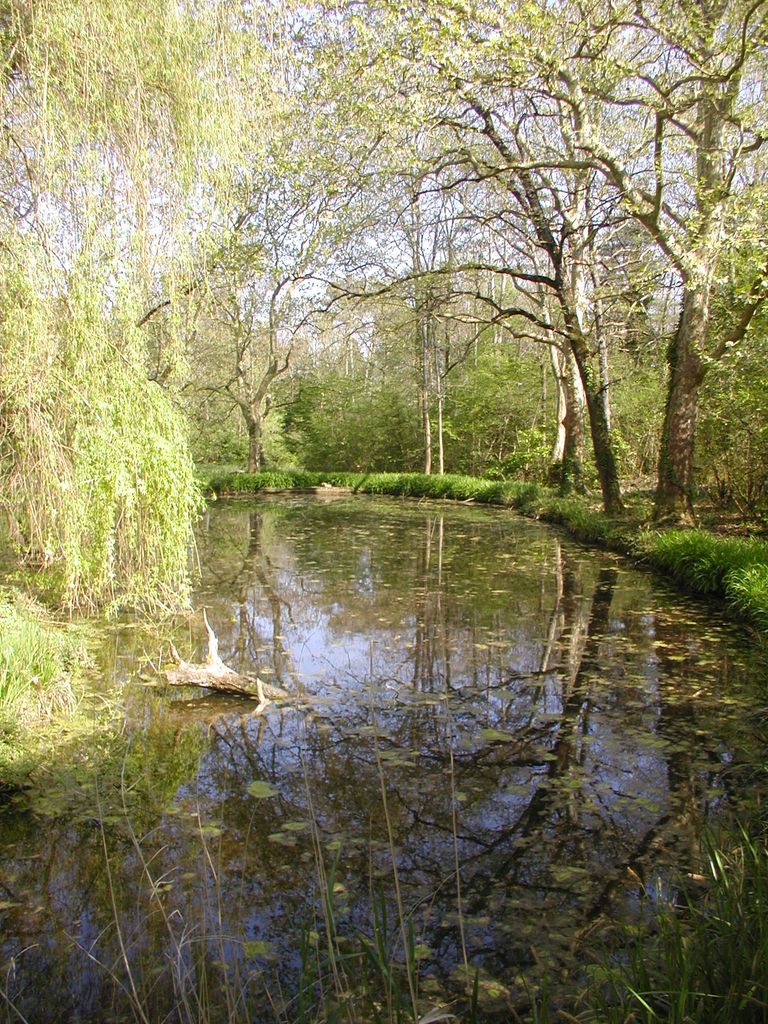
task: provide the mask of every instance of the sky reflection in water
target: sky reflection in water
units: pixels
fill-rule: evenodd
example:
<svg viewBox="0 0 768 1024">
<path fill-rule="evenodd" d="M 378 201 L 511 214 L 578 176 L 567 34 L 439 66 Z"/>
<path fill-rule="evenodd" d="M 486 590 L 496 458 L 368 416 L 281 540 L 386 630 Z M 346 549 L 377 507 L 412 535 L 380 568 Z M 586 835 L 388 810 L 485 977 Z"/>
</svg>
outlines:
<svg viewBox="0 0 768 1024">
<path fill-rule="evenodd" d="M 110 962 L 116 955 L 115 917 L 145 985 L 147 961 L 173 955 L 171 936 L 227 936 L 204 945 L 229 970 L 252 970 L 262 990 L 279 974 L 286 992 L 295 981 L 300 929 L 318 930 L 319 887 L 316 850 L 336 866 L 339 929 L 370 931 L 372 899 L 392 904 L 393 855 L 423 957 L 425 991 L 450 992 L 462 959 L 462 930 L 470 962 L 514 1001 L 523 975 L 534 984 L 546 963 L 556 978 L 584 960 L 584 944 L 605 912 L 633 912 L 639 876 L 651 892 L 667 864 L 690 861 L 705 820 L 738 795 L 755 741 L 745 707 L 754 668 L 743 635 L 611 555 L 584 551 L 552 531 L 499 510 L 350 498 L 276 497 L 215 504 L 200 527 L 198 546 L 203 573 L 196 606 L 206 605 L 226 663 L 308 697 L 305 704 L 252 717 L 252 704 L 214 697 L 133 693 L 129 717 L 140 757 L 152 775 L 136 827 L 147 869 L 125 825 L 51 819 L 41 837 L 29 817 L 7 829 L 1 877 L 11 891 L 27 893 L 24 908 L 7 907 L 3 945 L 6 962 L 29 942 L 35 948 L 19 957 L 11 989 L 35 1019 L 30 980 L 44 971 L 68 993 L 57 1020 L 131 1019 L 118 998 L 112 1018 L 104 1016 L 108 977 L 72 947 L 72 937 Z M 132 639 L 116 630 L 114 672 L 129 680 L 140 668 Z M 183 656 L 199 661 L 204 651 L 204 630 L 197 614 Z M 162 1013 L 171 989 L 158 981 L 148 996 Z M 248 792 L 255 779 L 273 785 L 276 795 L 259 799 Z M 19 856 L 33 842 L 47 871 Z M 104 845 L 109 851 L 113 893 L 104 872 Z M 455 862 L 459 861 L 462 921 L 460 929 Z"/>
</svg>

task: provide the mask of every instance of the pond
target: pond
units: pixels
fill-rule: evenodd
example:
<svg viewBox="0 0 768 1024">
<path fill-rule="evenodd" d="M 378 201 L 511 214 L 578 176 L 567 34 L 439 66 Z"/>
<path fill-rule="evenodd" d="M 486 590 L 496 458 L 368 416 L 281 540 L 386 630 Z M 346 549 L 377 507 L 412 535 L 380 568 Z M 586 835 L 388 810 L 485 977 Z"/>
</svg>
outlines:
<svg viewBox="0 0 768 1024">
<path fill-rule="evenodd" d="M 761 738 L 752 709 L 763 670 L 747 636 L 705 605 L 689 601 L 612 554 L 584 550 L 551 529 L 501 510 L 331 495 L 223 501 L 211 507 L 198 531 L 199 584 L 192 618 L 167 629 L 185 659 L 201 661 L 205 652 L 204 606 L 228 665 L 282 687 L 299 698 L 256 715 L 250 700 L 164 687 L 157 668 L 163 634 L 126 621 L 105 627 L 101 676 L 121 694 L 110 732 L 71 739 L 89 754 L 67 771 L 67 801 L 40 794 L 3 808 L 0 818 L 0 919 L 2 923 L 2 987 L 10 1021 L 308 1021 L 322 985 L 341 1006 L 368 949 L 368 974 L 379 960 L 402 961 L 404 944 L 414 965 L 413 990 L 422 1012 L 459 998 L 476 975 L 483 1019 L 505 1019 L 546 976 L 553 987 L 574 983 L 607 919 L 636 915 L 668 885 L 673 867 L 694 864 L 702 829 L 743 797 Z"/>
</svg>

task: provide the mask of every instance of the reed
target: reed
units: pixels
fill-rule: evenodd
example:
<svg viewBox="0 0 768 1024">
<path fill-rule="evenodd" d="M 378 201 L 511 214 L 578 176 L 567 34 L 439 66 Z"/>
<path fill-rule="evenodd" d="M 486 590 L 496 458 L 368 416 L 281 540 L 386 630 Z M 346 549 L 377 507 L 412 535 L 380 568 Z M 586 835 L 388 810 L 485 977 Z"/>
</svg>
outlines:
<svg viewBox="0 0 768 1024">
<path fill-rule="evenodd" d="M 589 1008 L 580 1019 L 603 1024 L 624 1024 L 629 1020 L 642 1024 L 764 1024 L 768 1019 L 768 857 L 765 833 L 754 837 L 742 829 L 738 844 L 726 848 L 708 841 L 704 869 L 700 877 L 682 877 L 674 900 L 663 903 L 651 919 L 651 926 L 638 937 L 627 930 L 622 953 L 598 967 L 585 1000 Z"/>
</svg>

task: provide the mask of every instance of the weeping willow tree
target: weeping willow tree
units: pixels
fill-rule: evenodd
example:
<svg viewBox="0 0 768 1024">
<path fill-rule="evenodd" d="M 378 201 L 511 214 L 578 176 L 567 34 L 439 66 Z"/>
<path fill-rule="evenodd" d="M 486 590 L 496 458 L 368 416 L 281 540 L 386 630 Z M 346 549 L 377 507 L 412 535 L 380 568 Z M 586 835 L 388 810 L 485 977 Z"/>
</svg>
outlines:
<svg viewBox="0 0 768 1024">
<path fill-rule="evenodd" d="M 149 309 L 164 307 L 163 334 L 166 361 L 180 358 L 186 324 L 172 298 L 200 280 L 216 239 L 216 214 L 238 162 L 252 157 L 267 100 L 260 101 L 259 36 L 228 3 L 186 5 L 175 0 L 0 0 L 2 147 L 0 151 L 0 506 L 21 559 L 47 567 L 62 601 L 71 608 L 118 604 L 177 604 L 187 599 L 189 534 L 200 503 L 182 419 L 174 401 L 171 372 L 162 387 L 148 378 Z"/>
</svg>

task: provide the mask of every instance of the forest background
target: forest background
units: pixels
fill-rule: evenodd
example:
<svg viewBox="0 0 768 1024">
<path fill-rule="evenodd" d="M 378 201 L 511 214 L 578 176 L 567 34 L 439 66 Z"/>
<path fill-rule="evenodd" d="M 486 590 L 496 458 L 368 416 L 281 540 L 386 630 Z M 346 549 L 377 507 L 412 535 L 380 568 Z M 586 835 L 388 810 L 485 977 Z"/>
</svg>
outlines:
<svg viewBox="0 0 768 1024">
<path fill-rule="evenodd" d="M 607 513 L 620 514 L 627 489 L 653 489 L 657 522 L 692 523 L 700 493 L 758 527 L 768 512 L 768 232 L 766 56 L 768 4 L 761 0 L 538 2 L 367 0 L 341 3 L 6 0 L 0 5 L 3 138 L 0 159 L 0 501 L 9 541 L 24 563 L 45 567 L 51 596 L 71 608 L 184 602 L 191 526 L 201 506 L 194 461 L 366 471 L 411 470 L 547 482 L 565 494 L 596 490 Z"/>
</svg>

